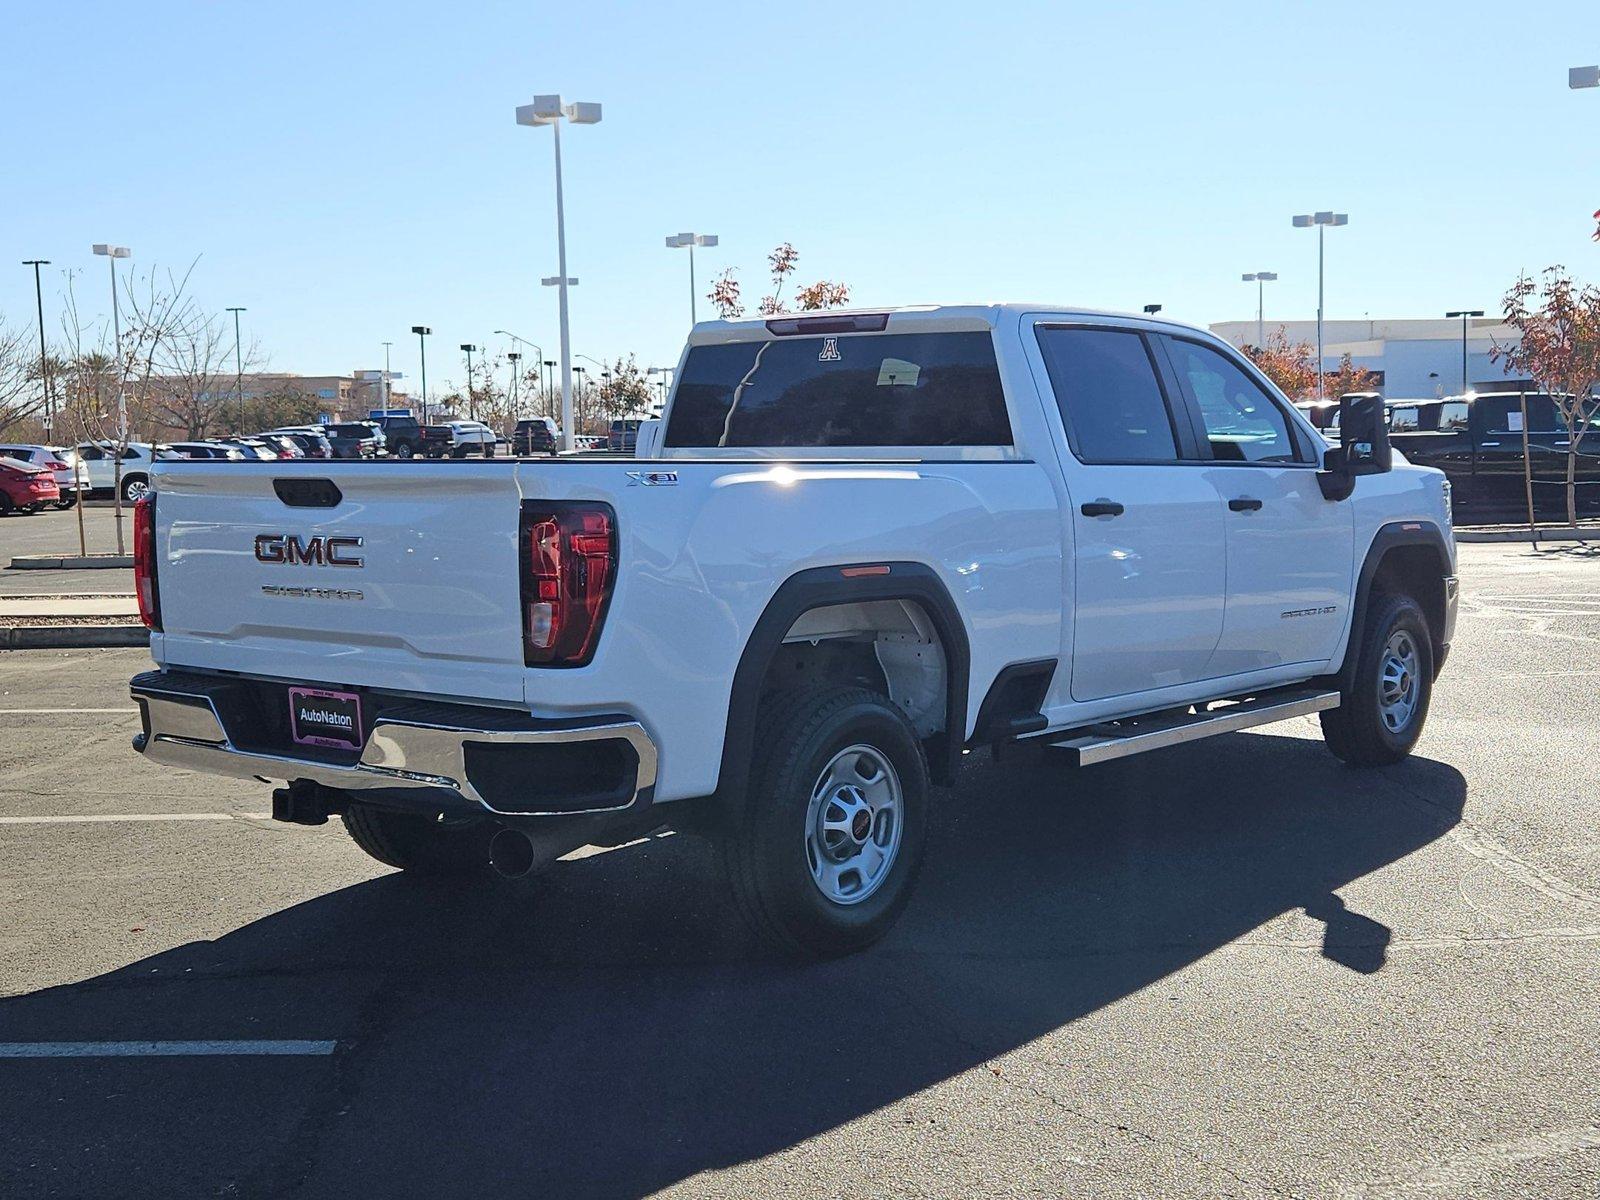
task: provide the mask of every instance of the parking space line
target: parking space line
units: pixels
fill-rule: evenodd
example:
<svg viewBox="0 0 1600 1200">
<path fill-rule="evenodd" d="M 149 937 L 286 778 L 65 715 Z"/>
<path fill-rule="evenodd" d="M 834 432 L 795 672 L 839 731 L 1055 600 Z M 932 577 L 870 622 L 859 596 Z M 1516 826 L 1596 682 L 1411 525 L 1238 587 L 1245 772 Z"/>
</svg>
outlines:
<svg viewBox="0 0 1600 1200">
<path fill-rule="evenodd" d="M 237 814 L 209 812 L 205 813 L 134 814 L 14 816 L 0 816 L 0 825 L 86 824 L 132 822 L 270 820 L 270 813 L 241 813 Z"/>
<path fill-rule="evenodd" d="M 338 1045 L 335 1040 L 274 1040 L 112 1041 L 82 1042 L 30 1042 L 0 1043 L 0 1058 L 141 1057 L 234 1056 L 323 1056 L 332 1054 Z"/>
<path fill-rule="evenodd" d="M 120 708 L 10 708 L 0 709 L 0 715 L 51 715 L 74 714 L 137 714 L 139 710 L 135 707 Z"/>
</svg>

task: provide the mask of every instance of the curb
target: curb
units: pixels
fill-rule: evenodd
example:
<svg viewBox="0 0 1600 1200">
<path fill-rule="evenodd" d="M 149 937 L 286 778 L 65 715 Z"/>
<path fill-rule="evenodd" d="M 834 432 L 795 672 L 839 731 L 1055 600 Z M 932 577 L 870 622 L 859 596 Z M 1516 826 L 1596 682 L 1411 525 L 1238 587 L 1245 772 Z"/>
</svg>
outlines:
<svg viewBox="0 0 1600 1200">
<path fill-rule="evenodd" d="M 1540 529 L 1532 532 L 1527 529 L 1493 529 L 1477 530 L 1457 528 L 1454 532 L 1457 543 L 1496 543 L 1577 542 L 1600 541 L 1600 526 L 1581 526 L 1575 529 L 1569 526 L 1552 529 Z"/>
<path fill-rule="evenodd" d="M 13 557 L 8 569 L 21 570 L 66 569 L 127 569 L 133 566 L 132 555 L 51 556 L 26 555 Z"/>
<path fill-rule="evenodd" d="M 148 646 L 150 632 L 142 625 L 85 625 L 17 626 L 0 628 L 0 650 L 16 650 L 72 648 L 129 647 Z"/>
</svg>

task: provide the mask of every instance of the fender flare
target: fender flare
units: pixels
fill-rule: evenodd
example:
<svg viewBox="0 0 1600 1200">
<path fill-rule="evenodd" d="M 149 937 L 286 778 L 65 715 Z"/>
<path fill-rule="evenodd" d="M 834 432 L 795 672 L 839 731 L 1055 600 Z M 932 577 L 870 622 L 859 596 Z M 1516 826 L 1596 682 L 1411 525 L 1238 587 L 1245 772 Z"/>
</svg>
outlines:
<svg viewBox="0 0 1600 1200">
<path fill-rule="evenodd" d="M 1384 557 L 1389 551 L 1398 547 L 1420 545 L 1433 549 L 1438 555 L 1441 579 L 1451 573 L 1449 547 L 1442 531 L 1434 522 L 1422 520 L 1407 520 L 1387 523 L 1380 527 L 1369 544 L 1359 574 L 1351 611 L 1351 624 L 1342 662 L 1333 677 L 1342 691 L 1348 691 L 1352 685 L 1360 639 L 1367 615 L 1373 582 Z"/>
<path fill-rule="evenodd" d="M 947 667 L 946 730 L 932 740 L 929 769 L 936 782 L 949 783 L 959 762 L 965 737 L 970 648 L 966 630 L 950 594 L 932 568 L 914 561 L 864 564 L 847 563 L 803 570 L 788 578 L 774 593 L 750 634 L 734 674 L 727 717 L 717 792 L 723 798 L 738 799 L 746 790 L 754 749 L 755 726 L 762 681 L 788 630 L 803 612 L 828 605 L 883 600 L 905 600 L 920 603 L 942 641 Z M 844 572 L 866 568 L 882 573 L 850 576 Z"/>
</svg>

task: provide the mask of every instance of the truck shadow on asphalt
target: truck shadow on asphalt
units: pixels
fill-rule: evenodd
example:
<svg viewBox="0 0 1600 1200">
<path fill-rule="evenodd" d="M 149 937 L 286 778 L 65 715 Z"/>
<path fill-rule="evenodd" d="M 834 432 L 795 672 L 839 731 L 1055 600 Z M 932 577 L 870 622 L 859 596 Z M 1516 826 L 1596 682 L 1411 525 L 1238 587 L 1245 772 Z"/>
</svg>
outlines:
<svg viewBox="0 0 1600 1200">
<path fill-rule="evenodd" d="M 642 1196 L 701 1172 L 784 1153 L 768 1170 L 875 1180 L 871 1165 L 825 1158 L 807 1139 L 947 1081 L 1162 979 L 1286 913 L 1303 912 L 1278 952 L 1320 954 L 1364 976 L 1381 969 L 1391 930 L 1346 906 L 1339 889 L 1432 843 L 1460 819 L 1467 787 L 1454 768 L 1419 757 L 1380 772 L 1349 771 L 1312 740 L 1250 733 L 1074 773 L 1030 751 L 996 765 L 974 760 L 943 803 L 918 893 L 900 926 L 874 951 L 837 962 L 798 966 L 763 957 L 738 926 L 705 843 L 674 836 L 563 864 L 530 889 L 430 884 L 391 875 L 353 885 L 256 921 L 212 942 L 190 943 L 99 977 L 0 1002 L 0 1040 L 123 1038 L 338 1038 L 338 1051 L 325 1059 L 149 1059 L 8 1063 L 0 1113 L 11 1147 L 0 1153 L 7 1193 L 190 1194 Z M 1052 1062 L 1067 1089 L 1078 1069 Z"/>
</svg>

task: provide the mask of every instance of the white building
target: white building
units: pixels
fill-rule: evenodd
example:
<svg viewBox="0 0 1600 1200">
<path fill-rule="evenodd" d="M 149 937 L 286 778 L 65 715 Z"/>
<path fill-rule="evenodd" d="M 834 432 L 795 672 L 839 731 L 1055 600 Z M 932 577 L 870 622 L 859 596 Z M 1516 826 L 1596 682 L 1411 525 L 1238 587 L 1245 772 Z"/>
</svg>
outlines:
<svg viewBox="0 0 1600 1200">
<path fill-rule="evenodd" d="M 1515 330 L 1493 317 L 1467 318 L 1466 388 L 1462 378 L 1462 323 L 1459 318 L 1330 320 L 1324 322 L 1323 370 L 1335 371 L 1347 352 L 1355 365 L 1378 373 L 1379 389 L 1388 398 L 1428 398 L 1474 391 L 1516 390 L 1530 385 L 1524 377 L 1507 374 L 1502 363 L 1491 361 L 1490 352 L 1496 346 L 1515 346 L 1520 338 Z M 1269 321 L 1264 326 L 1269 343 L 1281 326 L 1290 345 L 1302 342 L 1316 348 L 1315 320 Z M 1218 322 L 1209 326 L 1213 332 L 1236 346 L 1254 345 L 1258 337 L 1256 320 Z"/>
</svg>

